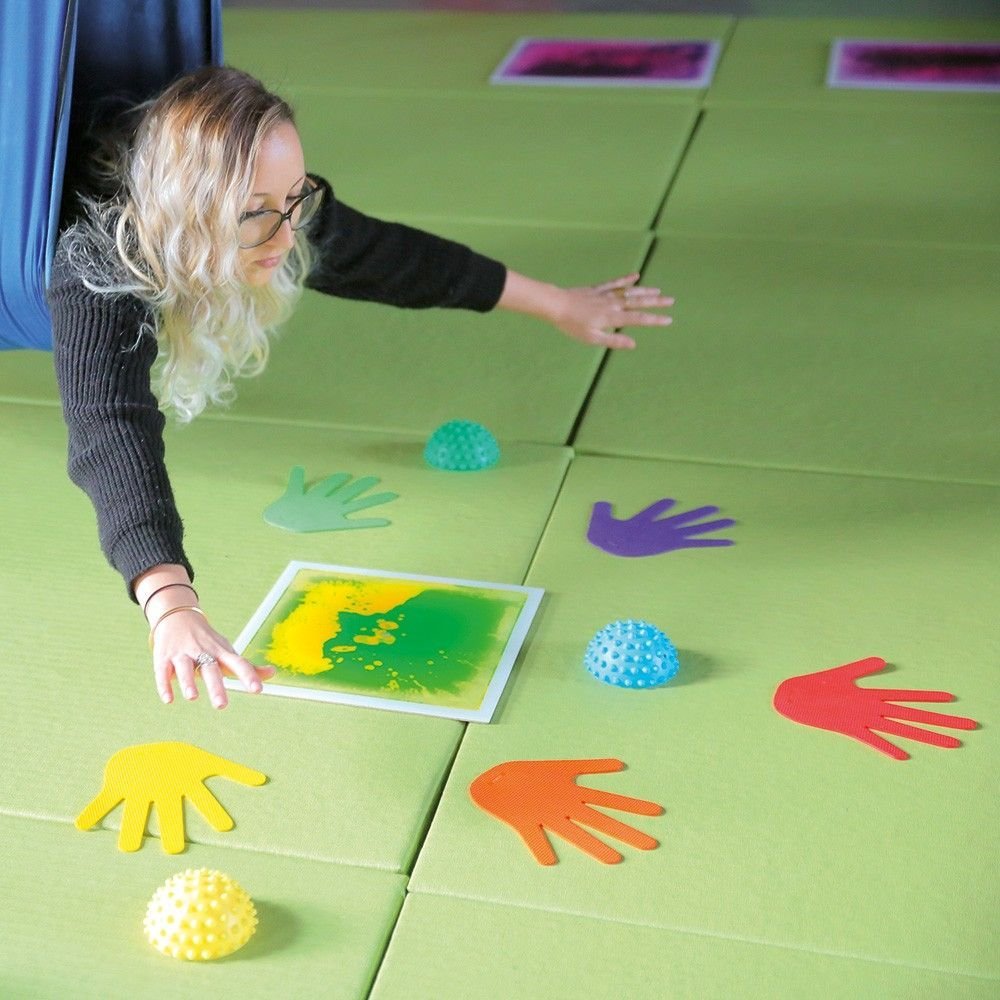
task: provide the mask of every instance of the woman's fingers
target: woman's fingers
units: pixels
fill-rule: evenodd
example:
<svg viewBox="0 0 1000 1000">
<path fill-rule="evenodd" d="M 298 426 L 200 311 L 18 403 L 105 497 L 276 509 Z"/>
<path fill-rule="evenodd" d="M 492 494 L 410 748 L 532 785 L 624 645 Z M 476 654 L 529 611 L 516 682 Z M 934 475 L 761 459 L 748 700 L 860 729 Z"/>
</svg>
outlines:
<svg viewBox="0 0 1000 1000">
<path fill-rule="evenodd" d="M 672 321 L 668 318 L 655 315 L 630 313 L 623 312 L 612 316 L 604 325 L 591 328 L 582 339 L 586 342 L 593 345 L 617 349 L 633 349 L 636 345 L 635 339 L 621 332 L 622 327 L 631 326 L 667 325 Z"/>
<path fill-rule="evenodd" d="M 214 658 L 210 660 L 205 660 L 199 671 L 214 708 L 220 709 L 226 707 L 228 700 L 222 678 L 222 672 L 219 660 Z"/>
<path fill-rule="evenodd" d="M 635 285 L 635 282 L 639 280 L 640 274 L 636 272 L 631 274 L 617 278 L 601 284 L 593 286 L 593 290 L 599 293 L 603 293 L 617 289 L 624 289 Z"/>
<path fill-rule="evenodd" d="M 671 317 L 658 314 L 643 312 L 629 308 L 621 310 L 619 315 L 616 319 L 615 325 L 628 326 L 669 325 L 673 322 Z"/>
<path fill-rule="evenodd" d="M 663 294 L 660 288 L 636 285 L 640 275 L 635 272 L 597 285 L 566 290 L 562 314 L 554 324 L 570 337 L 590 345 L 613 349 L 631 349 L 637 346 L 633 338 L 621 332 L 624 327 L 668 326 L 673 322 L 671 317 L 653 311 L 674 305 L 674 298 Z"/>
<path fill-rule="evenodd" d="M 253 693 L 259 693 L 262 689 L 261 677 L 268 678 L 273 676 L 276 668 L 270 667 L 257 667 L 233 651 L 228 651 L 220 654 L 220 659 L 227 672 L 242 681 L 247 690 Z"/>
<path fill-rule="evenodd" d="M 675 301 L 672 297 L 664 296 L 659 289 L 647 289 L 631 292 L 626 296 L 622 296 L 622 303 L 631 308 L 637 308 L 668 307 L 673 305 Z"/>
<path fill-rule="evenodd" d="M 182 652 L 173 656 L 172 660 L 174 669 L 183 695 L 189 700 L 195 700 L 198 695 L 195 679 L 195 662 L 193 657 Z"/>
<path fill-rule="evenodd" d="M 219 649 L 210 661 L 206 659 L 199 670 L 214 707 L 218 709 L 225 708 L 228 704 L 228 698 L 223 679 L 223 674 L 235 677 L 242 681 L 248 692 L 260 693 L 263 688 L 261 677 L 271 677 L 275 672 L 273 667 L 258 668 L 231 650 Z"/>
<path fill-rule="evenodd" d="M 153 666 L 157 689 L 163 702 L 169 705 L 173 700 L 172 682 L 175 675 L 182 695 L 190 701 L 198 698 L 198 674 L 215 708 L 224 708 L 229 703 L 222 676 L 227 675 L 239 679 L 249 692 L 260 693 L 264 680 L 272 678 L 277 671 L 271 666 L 257 667 L 236 653 L 226 638 L 212 629 L 205 619 L 189 614 L 173 615 L 157 632 Z"/>
<path fill-rule="evenodd" d="M 171 704 L 173 700 L 172 682 L 174 674 L 172 663 L 167 659 L 157 658 L 154 663 L 154 673 L 157 689 L 162 701 L 166 704 Z"/>
<path fill-rule="evenodd" d="M 668 306 L 674 304 L 674 297 L 665 296 L 660 288 L 649 286 L 639 286 L 635 284 L 640 276 L 636 273 L 616 279 L 592 287 L 591 291 L 599 295 L 606 296 L 610 294 L 630 304 L 638 304 L 644 307 L 653 306 Z"/>
<path fill-rule="evenodd" d="M 641 288 L 621 284 L 621 278 L 598 296 L 602 304 L 608 301 L 609 294 L 614 303 L 599 326 L 605 335 L 598 342 L 609 347 L 635 347 L 632 338 L 620 336 L 620 329 L 627 326 L 664 326 L 672 324 L 672 318 L 661 314 L 645 311 L 650 309 L 667 307 L 674 304 L 674 299 L 663 295 L 659 288 Z"/>
<path fill-rule="evenodd" d="M 607 333 L 601 332 L 599 339 L 595 342 L 601 345 L 613 349 L 633 349 L 637 346 L 634 340 L 626 335 L 618 333 Z"/>
<path fill-rule="evenodd" d="M 262 680 L 275 676 L 275 668 L 269 666 L 257 667 L 234 652 L 221 649 L 212 654 L 206 649 L 207 657 L 196 657 L 180 652 L 167 661 L 158 661 L 154 669 L 158 690 L 163 701 L 169 705 L 173 700 L 172 685 L 172 675 L 176 675 L 183 696 L 189 700 L 194 700 L 198 697 L 197 678 L 199 674 L 215 708 L 224 708 L 229 703 L 223 679 L 224 674 L 239 678 L 250 693 L 262 692 Z"/>
<path fill-rule="evenodd" d="M 620 309 L 612 313 L 603 324 L 592 332 L 591 342 L 603 346 L 613 348 L 635 348 L 635 340 L 620 332 L 623 327 L 632 326 L 668 326 L 673 322 L 670 317 L 657 314 L 641 312 L 628 309 Z"/>
</svg>

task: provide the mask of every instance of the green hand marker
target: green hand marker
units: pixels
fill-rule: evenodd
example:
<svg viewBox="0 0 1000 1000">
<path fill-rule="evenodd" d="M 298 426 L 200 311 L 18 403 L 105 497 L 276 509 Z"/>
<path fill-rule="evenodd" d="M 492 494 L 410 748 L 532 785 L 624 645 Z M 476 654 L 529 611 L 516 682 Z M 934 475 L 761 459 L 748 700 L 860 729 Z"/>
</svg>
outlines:
<svg viewBox="0 0 1000 1000">
<path fill-rule="evenodd" d="M 353 481 L 350 473 L 336 473 L 306 489 L 303 466 L 292 467 L 285 493 L 265 509 L 263 516 L 267 523 L 290 531 L 303 532 L 342 530 L 388 526 L 391 522 L 384 518 L 350 518 L 359 511 L 392 501 L 398 497 L 397 493 L 383 492 L 362 498 L 361 494 L 381 481 L 375 477 L 363 477 Z"/>
</svg>

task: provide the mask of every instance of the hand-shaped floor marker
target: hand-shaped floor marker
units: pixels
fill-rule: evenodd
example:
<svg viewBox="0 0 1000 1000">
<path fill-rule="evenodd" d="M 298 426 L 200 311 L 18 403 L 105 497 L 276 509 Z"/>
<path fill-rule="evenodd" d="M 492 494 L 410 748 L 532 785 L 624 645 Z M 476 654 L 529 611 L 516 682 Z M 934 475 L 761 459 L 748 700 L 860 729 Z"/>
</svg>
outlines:
<svg viewBox="0 0 1000 1000">
<path fill-rule="evenodd" d="M 877 657 L 869 657 L 833 669 L 787 679 L 779 684 L 772 703 L 778 712 L 792 721 L 850 736 L 898 760 L 909 760 L 909 754 L 880 736 L 875 731 L 920 741 L 937 747 L 954 748 L 961 746 L 960 741 L 954 737 L 905 725 L 904 722 L 968 730 L 977 729 L 978 723 L 971 719 L 892 704 L 899 701 L 946 702 L 955 700 L 953 695 L 940 691 L 859 688 L 853 682 L 859 677 L 882 671 L 887 661 Z"/>
<path fill-rule="evenodd" d="M 381 481 L 375 477 L 362 477 L 350 484 L 351 474 L 337 473 L 322 480 L 306 490 L 303 466 L 292 467 L 284 495 L 269 505 L 264 512 L 264 520 L 275 526 L 298 532 L 354 529 L 387 526 L 392 522 L 383 518 L 351 519 L 347 516 L 364 509 L 389 502 L 397 498 L 399 494 L 388 492 L 378 493 L 362 499 L 356 499 L 365 491 Z"/>
<path fill-rule="evenodd" d="M 221 832 L 233 829 L 234 821 L 203 782 L 209 777 L 222 776 L 247 785 L 263 785 L 267 780 L 267 775 L 188 744 L 177 742 L 160 742 L 127 747 L 115 753 L 106 763 L 102 789 L 74 821 L 78 830 L 89 830 L 124 801 L 124 806 L 118 842 L 120 851 L 135 852 L 141 847 L 150 808 L 156 807 L 163 850 L 169 854 L 182 853 L 185 844 L 183 799 L 187 798 L 216 830 Z"/>
<path fill-rule="evenodd" d="M 472 800 L 486 812 L 515 829 L 540 865 L 556 864 L 557 858 L 544 830 L 550 830 L 602 863 L 613 864 L 622 861 L 622 855 L 575 824 L 589 827 L 643 850 L 651 850 L 658 846 L 657 840 L 590 807 L 594 805 L 650 816 L 663 814 L 664 808 L 655 803 L 576 785 L 577 775 L 621 771 L 626 766 L 618 759 L 513 761 L 499 764 L 482 774 L 471 783 L 469 790 Z"/>
<path fill-rule="evenodd" d="M 586 538 L 594 545 L 611 554 L 626 557 L 639 557 L 659 554 L 683 548 L 728 546 L 735 543 L 729 539 L 700 539 L 692 536 L 725 529 L 735 524 L 734 520 L 726 518 L 699 524 L 690 523 L 708 515 L 718 513 L 719 507 L 705 506 L 689 511 L 662 518 L 658 516 L 675 505 L 676 500 L 665 498 L 650 505 L 631 518 L 618 519 L 613 516 L 611 502 L 599 501 L 594 504 Z"/>
</svg>

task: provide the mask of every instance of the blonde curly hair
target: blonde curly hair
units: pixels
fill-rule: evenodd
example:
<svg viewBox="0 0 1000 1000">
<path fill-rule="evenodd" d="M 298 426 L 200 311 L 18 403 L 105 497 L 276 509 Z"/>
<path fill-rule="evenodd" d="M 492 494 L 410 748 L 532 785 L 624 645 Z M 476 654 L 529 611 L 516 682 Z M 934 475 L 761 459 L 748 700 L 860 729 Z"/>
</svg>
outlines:
<svg viewBox="0 0 1000 1000">
<path fill-rule="evenodd" d="M 277 124 L 295 122 L 292 108 L 254 77 L 233 68 L 210 66 L 180 77 L 157 98 L 131 110 L 134 127 L 110 136 L 93 166 L 103 182 L 106 197 L 80 197 L 85 217 L 67 233 L 67 250 L 88 288 L 103 294 L 136 296 L 150 308 L 141 335 L 155 335 L 159 349 L 153 384 L 161 404 L 185 423 L 211 405 L 226 405 L 235 398 L 234 378 L 260 374 L 269 358 L 270 337 L 291 312 L 313 263 L 305 231 L 297 231 L 295 245 L 266 286 L 252 286 L 241 280 L 238 227 L 253 190 L 255 166 L 262 141 Z"/>
</svg>

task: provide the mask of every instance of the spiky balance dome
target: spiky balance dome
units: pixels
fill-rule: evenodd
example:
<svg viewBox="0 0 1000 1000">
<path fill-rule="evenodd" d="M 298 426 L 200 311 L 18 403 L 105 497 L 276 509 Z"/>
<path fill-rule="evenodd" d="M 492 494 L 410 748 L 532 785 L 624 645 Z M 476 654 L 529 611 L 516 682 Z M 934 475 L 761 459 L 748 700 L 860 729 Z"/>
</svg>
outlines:
<svg viewBox="0 0 1000 1000">
<path fill-rule="evenodd" d="M 643 689 L 661 686 L 671 680 L 680 669 L 676 649 L 666 635 L 655 626 L 645 621 L 628 619 L 613 622 L 602 629 L 591 639 L 586 651 L 584 661 L 587 670 L 601 681 L 618 687 Z"/>
<path fill-rule="evenodd" d="M 256 912 L 252 900 L 239 884 L 218 870 L 188 869 L 173 876 L 155 892 L 148 905 L 144 922 L 144 931 L 151 944 L 164 955 L 194 961 L 207 961 L 228 955 L 245 945 L 255 932 L 257 924 Z"/>
<path fill-rule="evenodd" d="M 479 471 L 496 465 L 500 457 L 499 445 L 490 431 L 482 425 L 471 421 L 455 420 L 441 425 L 433 433 L 426 444 L 424 456 L 430 466 L 449 471 Z"/>
</svg>

